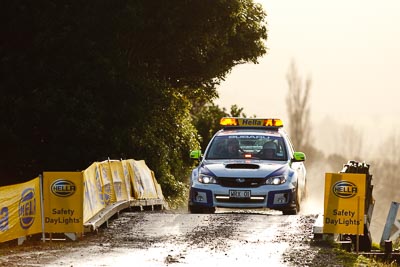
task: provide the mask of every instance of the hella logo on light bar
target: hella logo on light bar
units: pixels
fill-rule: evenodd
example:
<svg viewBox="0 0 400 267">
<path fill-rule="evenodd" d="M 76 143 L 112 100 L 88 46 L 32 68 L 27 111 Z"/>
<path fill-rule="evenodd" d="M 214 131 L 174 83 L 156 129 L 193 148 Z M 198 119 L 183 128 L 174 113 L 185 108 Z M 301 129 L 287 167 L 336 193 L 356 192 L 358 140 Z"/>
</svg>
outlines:
<svg viewBox="0 0 400 267">
<path fill-rule="evenodd" d="M 358 190 L 357 185 L 349 181 L 339 181 L 335 183 L 333 187 L 333 192 L 337 197 L 342 198 L 351 198 L 357 195 Z"/>
<path fill-rule="evenodd" d="M 261 126 L 262 124 L 262 120 L 252 119 L 243 119 L 242 122 L 243 125 L 252 126 Z"/>
<path fill-rule="evenodd" d="M 63 179 L 61 179 L 54 181 L 51 185 L 51 192 L 55 195 L 61 197 L 68 197 L 74 194 L 76 190 L 76 188 L 75 184 L 71 181 Z"/>
</svg>

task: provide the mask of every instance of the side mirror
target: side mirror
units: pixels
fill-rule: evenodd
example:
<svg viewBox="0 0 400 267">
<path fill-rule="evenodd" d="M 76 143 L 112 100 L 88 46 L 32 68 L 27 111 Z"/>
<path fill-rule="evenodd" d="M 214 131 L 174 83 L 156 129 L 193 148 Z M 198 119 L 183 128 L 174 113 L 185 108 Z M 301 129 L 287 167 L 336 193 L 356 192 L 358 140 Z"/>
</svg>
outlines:
<svg viewBox="0 0 400 267">
<path fill-rule="evenodd" d="M 190 152 L 190 158 L 195 159 L 200 159 L 201 157 L 201 150 L 194 150 Z"/>
<path fill-rule="evenodd" d="M 304 153 L 302 152 L 294 152 L 293 157 L 294 155 L 294 161 L 297 162 L 305 161 L 306 159 L 306 157 Z"/>
</svg>

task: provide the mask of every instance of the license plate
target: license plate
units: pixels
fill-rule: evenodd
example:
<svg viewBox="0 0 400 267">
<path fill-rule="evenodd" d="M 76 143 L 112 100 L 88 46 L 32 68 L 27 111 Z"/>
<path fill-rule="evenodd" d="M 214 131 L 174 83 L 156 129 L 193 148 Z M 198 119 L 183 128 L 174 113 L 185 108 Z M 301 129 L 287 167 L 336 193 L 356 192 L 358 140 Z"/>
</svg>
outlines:
<svg viewBox="0 0 400 267">
<path fill-rule="evenodd" d="M 232 198 L 250 198 L 251 196 L 251 191 L 249 190 L 229 190 L 229 196 Z"/>
</svg>

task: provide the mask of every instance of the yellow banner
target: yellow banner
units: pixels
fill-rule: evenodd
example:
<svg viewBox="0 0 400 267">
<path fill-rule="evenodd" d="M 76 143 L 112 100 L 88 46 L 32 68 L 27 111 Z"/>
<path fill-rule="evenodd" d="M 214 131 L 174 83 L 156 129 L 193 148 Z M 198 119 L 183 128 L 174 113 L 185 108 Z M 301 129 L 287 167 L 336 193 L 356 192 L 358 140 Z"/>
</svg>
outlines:
<svg viewBox="0 0 400 267">
<path fill-rule="evenodd" d="M 103 194 L 106 206 L 111 204 L 115 202 L 115 195 L 111 172 L 110 168 L 109 163 L 108 161 L 102 161 L 104 162 L 100 162 L 98 166 L 99 166 L 103 189 Z"/>
<path fill-rule="evenodd" d="M 135 160 L 129 160 L 128 163 L 131 173 L 132 182 L 134 190 L 135 198 L 138 199 L 157 199 L 157 190 L 154 183 L 153 178 L 152 171 L 149 169 L 144 160 L 137 161 Z"/>
<path fill-rule="evenodd" d="M 96 162 L 83 171 L 84 195 L 83 204 L 83 212 L 84 224 L 105 207 L 105 203 L 103 194 L 102 189 L 102 183 L 100 175 L 100 170 L 97 163 Z"/>
<path fill-rule="evenodd" d="M 348 234 L 363 235 L 364 229 L 364 210 L 366 174 L 342 173 L 326 173 L 325 178 L 324 218 L 323 233 L 329 233 Z"/>
<path fill-rule="evenodd" d="M 133 198 L 132 188 L 131 181 L 131 175 L 129 171 L 128 164 L 129 163 L 125 160 L 122 160 L 121 163 L 123 171 L 123 175 L 126 187 L 128 199 L 126 200 L 131 200 L 129 199 Z"/>
<path fill-rule="evenodd" d="M 136 161 L 132 159 L 128 159 L 130 160 L 126 160 L 128 170 L 130 175 L 132 187 L 133 189 L 133 195 L 134 199 L 143 199 L 144 191 L 144 186 L 140 176 L 135 176 L 135 163 Z"/>
<path fill-rule="evenodd" d="M 112 175 L 112 178 L 113 182 L 116 201 L 124 201 L 129 200 L 126 186 L 123 167 L 121 161 L 112 160 L 109 163 Z"/>
<path fill-rule="evenodd" d="M 29 235 L 36 234 L 42 232 L 41 208 L 40 193 L 40 182 L 38 177 L 28 182 L 9 186 L 0 187 L 0 243 Z"/>
<path fill-rule="evenodd" d="M 83 233 L 83 176 L 82 172 L 43 172 L 44 213 L 45 223 L 45 232 L 50 233 Z"/>
</svg>

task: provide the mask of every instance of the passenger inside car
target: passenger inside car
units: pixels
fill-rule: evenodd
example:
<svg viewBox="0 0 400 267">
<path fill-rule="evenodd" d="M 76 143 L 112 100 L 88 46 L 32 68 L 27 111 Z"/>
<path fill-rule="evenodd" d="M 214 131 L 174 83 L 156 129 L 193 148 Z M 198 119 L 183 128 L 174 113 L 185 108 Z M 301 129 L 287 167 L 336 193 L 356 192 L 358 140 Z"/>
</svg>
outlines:
<svg viewBox="0 0 400 267">
<path fill-rule="evenodd" d="M 276 153 L 277 147 L 275 143 L 273 142 L 266 142 L 263 146 L 263 147 L 260 151 L 258 155 L 259 158 L 261 159 L 270 160 L 277 159 Z"/>
</svg>

